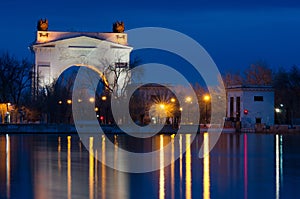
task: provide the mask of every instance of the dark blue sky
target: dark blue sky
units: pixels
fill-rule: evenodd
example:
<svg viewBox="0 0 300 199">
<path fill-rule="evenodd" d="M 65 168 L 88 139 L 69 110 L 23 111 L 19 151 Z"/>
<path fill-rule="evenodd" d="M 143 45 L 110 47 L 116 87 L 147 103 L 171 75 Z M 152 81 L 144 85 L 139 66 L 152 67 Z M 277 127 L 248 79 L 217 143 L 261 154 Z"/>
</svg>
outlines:
<svg viewBox="0 0 300 199">
<path fill-rule="evenodd" d="M 265 60 L 271 67 L 278 68 L 278 66 L 289 67 L 294 64 L 300 65 L 300 1 L 262 0 L 226 1 L 222 0 L 172 1 L 153 0 L 149 1 L 136 0 L 130 1 L 111 0 L 103 1 L 81 1 L 75 0 L 71 1 L 55 0 L 50 1 L 18 0 L 0 2 L 0 24 L 1 30 L 0 51 L 7 50 L 18 57 L 30 57 L 30 53 L 27 47 L 34 40 L 37 20 L 46 17 L 49 21 L 49 30 L 66 31 L 70 30 L 83 31 L 111 31 L 112 23 L 117 20 L 121 20 L 125 22 L 126 29 L 148 26 L 154 26 L 174 29 L 190 36 L 196 40 L 209 52 L 221 71 L 238 71 L 259 60 Z"/>
</svg>

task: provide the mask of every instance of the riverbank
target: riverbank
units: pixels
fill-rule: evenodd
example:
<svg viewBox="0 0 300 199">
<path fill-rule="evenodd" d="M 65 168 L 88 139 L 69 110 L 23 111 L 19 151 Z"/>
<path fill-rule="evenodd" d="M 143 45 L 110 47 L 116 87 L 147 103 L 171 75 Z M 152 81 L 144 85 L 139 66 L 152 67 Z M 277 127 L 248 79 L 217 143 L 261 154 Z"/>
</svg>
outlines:
<svg viewBox="0 0 300 199">
<path fill-rule="evenodd" d="M 0 134 L 5 134 L 9 133 L 20 134 L 26 133 L 37 134 L 65 134 L 63 133 L 74 134 L 78 132 L 74 124 L 0 124 Z M 277 134 L 290 133 L 300 133 L 300 126 L 295 126 L 291 128 L 287 125 L 275 125 L 269 128 L 257 129 L 253 128 L 249 129 L 242 129 L 238 131 L 234 128 L 223 128 L 222 133 L 234 133 L 238 132 L 245 133 L 273 133 Z M 200 126 L 200 129 L 196 126 L 186 125 L 180 125 L 180 131 L 183 132 L 190 133 L 192 128 L 192 130 L 197 129 L 197 133 L 202 133 L 208 130 L 205 126 Z M 101 125 L 102 130 L 106 133 L 119 134 L 125 133 L 114 125 Z M 174 128 L 170 125 L 167 125 L 159 132 L 165 134 L 170 134 L 177 133 L 178 129 Z M 93 132 L 96 126 L 90 125 L 86 126 L 78 126 L 78 128 L 83 127 L 91 129 L 91 133 L 96 133 L 98 132 Z M 211 128 L 210 130 L 211 132 L 218 131 L 218 128 Z M 148 133 L 144 130 L 140 132 Z"/>
<path fill-rule="evenodd" d="M 0 134 L 14 133 L 16 134 L 20 133 L 21 134 L 25 133 L 38 134 L 59 133 L 77 133 L 77 130 L 74 124 L 0 124 Z M 123 133 L 117 126 L 111 125 L 101 125 L 102 130 L 106 133 L 119 133 L 119 134 Z M 180 131 L 183 132 L 190 132 L 190 129 L 197 129 L 198 127 L 198 133 L 201 132 L 206 132 L 207 128 L 188 125 L 181 125 L 180 127 Z M 159 132 L 162 133 L 167 134 L 171 134 L 175 133 L 179 130 L 175 128 L 174 129 L 171 125 L 167 125 Z M 224 128 L 222 132 L 227 133 L 234 133 L 236 132 L 234 128 Z M 97 128 L 93 128 L 93 124 L 88 126 L 92 130 Z M 214 130 L 213 128 L 212 131 Z"/>
</svg>

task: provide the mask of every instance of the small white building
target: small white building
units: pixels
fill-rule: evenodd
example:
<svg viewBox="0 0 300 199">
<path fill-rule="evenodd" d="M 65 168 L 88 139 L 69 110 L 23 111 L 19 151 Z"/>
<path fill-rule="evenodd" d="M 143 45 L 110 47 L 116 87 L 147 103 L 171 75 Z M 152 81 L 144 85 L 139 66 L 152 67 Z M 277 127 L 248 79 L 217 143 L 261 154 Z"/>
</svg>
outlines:
<svg viewBox="0 0 300 199">
<path fill-rule="evenodd" d="M 234 121 L 241 122 L 241 128 L 254 128 L 256 124 L 263 124 L 267 126 L 274 125 L 274 90 L 271 86 L 251 85 L 237 85 L 235 86 L 231 86 L 227 88 L 227 117 Z"/>
</svg>

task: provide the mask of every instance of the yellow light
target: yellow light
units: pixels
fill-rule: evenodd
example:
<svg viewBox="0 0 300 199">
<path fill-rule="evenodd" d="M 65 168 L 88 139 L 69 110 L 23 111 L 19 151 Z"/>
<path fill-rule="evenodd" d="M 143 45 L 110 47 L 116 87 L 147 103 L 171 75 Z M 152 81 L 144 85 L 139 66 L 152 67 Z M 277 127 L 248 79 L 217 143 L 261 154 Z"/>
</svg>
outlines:
<svg viewBox="0 0 300 199">
<path fill-rule="evenodd" d="M 62 103 L 61 99 L 59 102 L 58 100 L 58 104 L 62 104 Z"/>
<path fill-rule="evenodd" d="M 108 98 L 105 96 L 103 96 L 100 98 L 104 101 Z"/>
<path fill-rule="evenodd" d="M 163 109 L 165 108 L 165 105 L 164 104 L 160 104 L 160 108 Z"/>
<path fill-rule="evenodd" d="M 203 135 L 204 140 L 203 143 L 204 154 L 203 161 L 203 199 L 210 199 L 210 164 L 209 147 L 209 136 L 207 132 L 206 131 Z"/>
<path fill-rule="evenodd" d="M 81 101 L 82 103 L 82 99 L 78 99 L 79 104 Z"/>
<path fill-rule="evenodd" d="M 191 135 L 190 134 L 186 134 L 186 199 L 191 199 L 192 197 L 192 190 L 191 192 L 192 183 L 191 166 L 191 148 L 190 150 L 191 138 L 190 140 Z"/>
<path fill-rule="evenodd" d="M 182 111 L 183 109 L 181 106 L 179 110 Z"/>
<path fill-rule="evenodd" d="M 11 103 L 6 104 L 9 106 L 11 106 Z"/>
<path fill-rule="evenodd" d="M 205 100 L 203 101 L 207 101 L 206 102 L 210 100 L 210 96 L 208 95 L 204 95 L 203 99 Z"/>
<path fill-rule="evenodd" d="M 71 192 L 72 194 L 71 190 L 72 186 L 71 181 L 72 183 L 71 174 L 71 136 L 68 136 L 67 139 L 67 193 L 68 199 L 71 199 Z"/>
<path fill-rule="evenodd" d="M 90 136 L 89 141 L 89 198 L 92 199 L 94 198 L 94 169 L 95 169 L 94 164 L 95 163 L 94 160 L 94 156 L 93 141 L 94 141 L 92 136 L 91 138 Z"/>
<path fill-rule="evenodd" d="M 95 111 L 98 111 L 99 110 L 98 107 L 95 107 Z"/>
<path fill-rule="evenodd" d="M 91 97 L 90 99 L 89 97 L 89 101 L 92 103 L 95 102 L 95 98 Z"/>
<path fill-rule="evenodd" d="M 192 98 L 188 96 L 189 97 L 186 97 L 185 101 L 187 102 L 191 102 L 192 100 Z"/>
<path fill-rule="evenodd" d="M 67 104 L 71 104 L 72 102 L 72 100 L 68 99 L 67 102 Z"/>
<path fill-rule="evenodd" d="M 281 111 L 281 109 L 277 108 L 275 108 L 275 112 L 278 113 L 282 112 Z"/>
<path fill-rule="evenodd" d="M 176 100 L 175 98 L 171 98 L 171 100 L 170 101 L 174 103 Z"/>
<path fill-rule="evenodd" d="M 160 135 L 160 163 L 159 180 L 159 199 L 165 199 L 165 184 L 164 167 L 164 150 L 163 152 L 164 144 L 163 135 Z"/>
</svg>

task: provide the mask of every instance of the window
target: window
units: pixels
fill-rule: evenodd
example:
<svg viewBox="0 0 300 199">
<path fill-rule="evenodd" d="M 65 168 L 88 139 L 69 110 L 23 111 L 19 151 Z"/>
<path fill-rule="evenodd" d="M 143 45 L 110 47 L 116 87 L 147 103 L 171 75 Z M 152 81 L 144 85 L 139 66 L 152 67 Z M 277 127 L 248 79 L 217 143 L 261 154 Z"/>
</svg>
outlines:
<svg viewBox="0 0 300 199">
<path fill-rule="evenodd" d="M 256 118 L 256 124 L 261 124 L 261 118 Z"/>
<path fill-rule="evenodd" d="M 233 110 L 234 106 L 233 108 L 234 104 L 234 98 L 232 97 L 230 97 L 230 116 L 232 119 L 233 115 Z"/>
<path fill-rule="evenodd" d="M 128 63 L 124 62 L 117 62 L 116 64 L 115 62 L 115 67 L 118 68 L 127 68 L 128 67 Z"/>
<path fill-rule="evenodd" d="M 254 101 L 263 101 L 263 96 L 254 96 Z"/>
<path fill-rule="evenodd" d="M 237 121 L 240 121 L 240 97 L 237 97 L 236 100 L 236 117 Z"/>
</svg>

